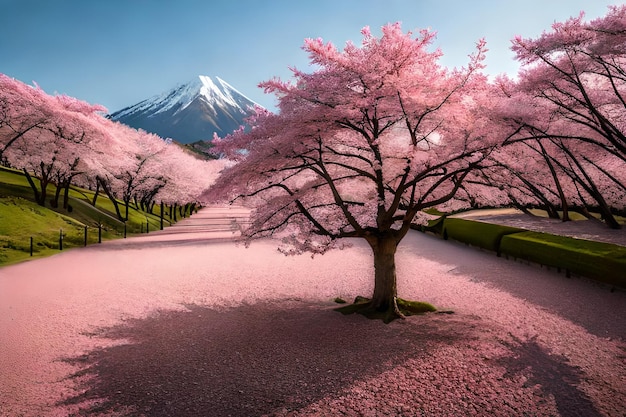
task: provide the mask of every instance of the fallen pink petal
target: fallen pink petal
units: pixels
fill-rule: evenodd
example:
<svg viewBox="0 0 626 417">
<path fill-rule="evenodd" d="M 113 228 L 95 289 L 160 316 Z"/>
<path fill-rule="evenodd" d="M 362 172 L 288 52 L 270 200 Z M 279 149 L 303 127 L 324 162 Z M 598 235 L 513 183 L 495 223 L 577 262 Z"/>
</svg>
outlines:
<svg viewBox="0 0 626 417">
<path fill-rule="evenodd" d="M 178 416 L 213 415 L 326 416 L 500 415 L 505 416 L 616 416 L 624 414 L 626 367 L 624 362 L 626 294 L 582 278 L 567 278 L 563 275 L 414 231 L 400 245 L 398 256 L 399 292 L 411 298 L 427 300 L 455 314 L 426 314 L 386 324 L 357 315 L 343 316 L 332 310 L 334 297 L 350 298 L 371 290 L 371 251 L 361 243 L 313 258 L 307 255 L 287 257 L 276 251 L 276 242 L 264 239 L 246 248 L 228 240 L 232 232 L 216 231 L 215 218 L 225 211 L 206 209 L 165 231 L 70 251 L 48 258 L 0 269 L 0 353 L 0 409 L 3 415 L 41 416 L 90 415 L 174 415 Z"/>
<path fill-rule="evenodd" d="M 186 1 L 178 2 L 8 1 L 0 10 L 0 306 L 0 417 L 227 417 L 286 416 L 459 417 L 465 416 L 562 417 L 626 417 L 626 5 L 609 0 L 582 0 L 524 1 L 514 6 L 488 0 L 473 2 L 318 0 L 314 2 Z"/>
</svg>

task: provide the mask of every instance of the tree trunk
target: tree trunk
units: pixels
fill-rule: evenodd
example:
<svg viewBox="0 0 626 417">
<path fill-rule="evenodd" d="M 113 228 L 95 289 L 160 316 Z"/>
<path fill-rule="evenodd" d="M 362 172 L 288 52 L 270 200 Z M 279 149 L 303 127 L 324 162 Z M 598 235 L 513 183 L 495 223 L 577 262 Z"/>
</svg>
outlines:
<svg viewBox="0 0 626 417">
<path fill-rule="evenodd" d="M 620 229 L 621 227 L 620 223 L 614 217 L 609 206 L 597 186 L 595 182 L 582 164 L 575 156 L 572 151 L 561 143 L 560 148 L 567 153 L 572 163 L 575 165 L 579 172 L 577 172 L 573 169 L 566 173 L 573 181 L 578 183 L 597 203 L 604 222 L 612 229 Z"/>
<path fill-rule="evenodd" d="M 73 177 L 72 175 L 63 185 L 63 193 L 64 191 L 63 200 L 63 208 L 68 211 L 70 207 L 69 202 L 69 198 L 70 188 Z"/>
<path fill-rule="evenodd" d="M 164 228 L 164 204 L 162 200 L 160 203 L 160 230 L 163 230 Z"/>
<path fill-rule="evenodd" d="M 40 185 L 40 201 L 38 201 L 38 204 L 45 207 L 45 203 L 47 196 L 47 187 L 49 183 L 50 182 L 46 179 L 42 177 L 39 181 Z"/>
<path fill-rule="evenodd" d="M 397 280 L 396 273 L 395 256 L 397 248 L 397 240 L 393 237 L 385 236 L 374 239 L 368 241 L 373 250 L 375 274 L 375 285 L 373 294 L 370 305 L 374 309 L 381 312 L 385 311 L 402 317 L 397 305 Z"/>
<path fill-rule="evenodd" d="M 528 215 L 532 217 L 536 217 L 536 215 L 531 212 L 527 206 L 521 203 L 520 203 L 509 191 L 508 196 L 513 206 L 524 213 L 524 214 Z"/>
<path fill-rule="evenodd" d="M 59 206 L 59 200 L 63 186 L 61 184 L 57 182 L 56 187 L 56 188 L 53 199 L 50 202 L 50 206 L 53 208 L 58 208 Z"/>
<path fill-rule="evenodd" d="M 30 174 L 25 167 L 24 169 L 23 167 L 23 171 L 28 182 L 32 189 L 34 194 L 35 200 L 39 205 L 41 205 L 45 206 L 45 195 L 44 193 L 43 200 L 43 204 L 41 203 L 42 199 L 41 195 Z"/>
<path fill-rule="evenodd" d="M 552 204 L 550 203 L 546 203 L 543 207 L 547 214 L 550 219 L 557 219 L 557 220 L 561 218 L 558 212 L 558 208 Z"/>
<path fill-rule="evenodd" d="M 610 208 L 600 193 L 598 193 L 595 198 L 599 205 L 599 208 L 602 218 L 607 226 L 612 229 L 621 229 L 621 225 L 615 218 Z"/>
<path fill-rule="evenodd" d="M 571 219 L 569 213 L 569 209 L 568 204 L 566 200 L 562 200 L 562 221 L 565 222 L 571 221 Z"/>
<path fill-rule="evenodd" d="M 114 206 L 116 213 L 117 216 L 120 221 L 124 221 L 124 219 L 121 214 L 118 202 L 106 183 L 104 179 L 98 176 L 97 178 L 96 176 L 97 181 L 101 184 L 102 188 Z"/>
<path fill-rule="evenodd" d="M 100 182 L 98 181 L 96 181 L 96 187 L 93 199 L 91 203 L 95 208 L 97 200 L 100 188 Z"/>
<path fill-rule="evenodd" d="M 568 203 L 556 170 L 550 159 L 550 157 L 547 152 L 540 140 L 536 140 L 541 149 L 541 152 L 548 167 L 551 173 L 552 178 L 556 187 L 557 191 L 561 204 L 563 214 L 562 219 L 563 222 L 570 221 L 568 209 Z"/>
</svg>

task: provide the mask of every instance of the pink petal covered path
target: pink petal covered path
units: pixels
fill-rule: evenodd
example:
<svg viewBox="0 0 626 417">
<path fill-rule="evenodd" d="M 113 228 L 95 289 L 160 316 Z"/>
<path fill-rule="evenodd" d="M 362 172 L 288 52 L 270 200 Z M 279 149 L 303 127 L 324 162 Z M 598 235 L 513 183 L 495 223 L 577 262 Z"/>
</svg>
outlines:
<svg viewBox="0 0 626 417">
<path fill-rule="evenodd" d="M 424 300 L 456 313 L 416 316 L 387 325 L 358 316 L 342 316 L 332 310 L 334 297 L 350 298 L 371 292 L 373 270 L 370 251 L 358 241 L 350 248 L 317 256 L 285 257 L 277 252 L 275 241 L 259 241 L 246 248 L 232 243 L 233 219 L 246 213 L 221 209 L 207 209 L 163 232 L 65 252 L 52 257 L 0 269 L 0 416 L 118 415 L 123 416 L 243 416 L 266 415 L 293 416 L 448 416 L 471 415 L 535 416 L 626 416 L 626 293 L 544 269 L 498 258 L 494 255 L 414 232 L 400 246 L 398 256 L 399 293 L 404 298 Z"/>
</svg>

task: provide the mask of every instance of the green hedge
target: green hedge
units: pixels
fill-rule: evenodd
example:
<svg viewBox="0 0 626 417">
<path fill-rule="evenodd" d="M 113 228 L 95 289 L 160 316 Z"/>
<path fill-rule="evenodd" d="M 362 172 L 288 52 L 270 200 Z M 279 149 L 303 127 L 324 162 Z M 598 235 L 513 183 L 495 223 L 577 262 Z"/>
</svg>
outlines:
<svg viewBox="0 0 626 417">
<path fill-rule="evenodd" d="M 526 231 L 523 229 L 501 225 L 455 218 L 446 218 L 443 224 L 443 228 L 442 235 L 444 239 L 452 239 L 499 253 L 500 253 L 500 242 L 504 236 L 511 234 Z"/>
<path fill-rule="evenodd" d="M 445 239 L 452 239 L 501 254 L 560 269 L 622 288 L 626 288 L 626 247 L 607 243 L 579 239 L 537 232 L 531 232 L 524 229 L 464 219 L 443 217 L 429 223 L 423 230 L 440 234 Z"/>
<path fill-rule="evenodd" d="M 526 232 L 512 234 L 503 237 L 500 248 L 501 253 L 545 265 L 564 269 L 568 271 L 613 285 L 626 288 L 626 247 L 612 244 L 578 239 L 537 232 Z"/>
<path fill-rule="evenodd" d="M 440 217 L 432 220 L 428 220 L 426 225 L 421 225 L 414 228 L 423 232 L 429 232 L 441 235 L 443 231 L 443 224 L 447 216 L 443 215 Z"/>
</svg>

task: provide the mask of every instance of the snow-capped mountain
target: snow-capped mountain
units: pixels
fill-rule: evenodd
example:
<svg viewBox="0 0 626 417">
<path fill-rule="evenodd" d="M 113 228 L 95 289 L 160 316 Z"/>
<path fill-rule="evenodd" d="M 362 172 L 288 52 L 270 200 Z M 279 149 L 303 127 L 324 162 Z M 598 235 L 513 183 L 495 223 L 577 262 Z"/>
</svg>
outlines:
<svg viewBox="0 0 626 417">
<path fill-rule="evenodd" d="M 170 90 L 110 114 L 110 118 L 135 128 L 139 128 L 156 134 L 164 138 L 171 138 L 182 143 L 191 143 L 203 140 L 212 140 L 214 132 L 222 137 L 232 132 L 245 124 L 244 119 L 252 113 L 252 109 L 259 104 L 251 100 L 220 78 L 200 75 L 192 81 L 178 86 Z"/>
</svg>

